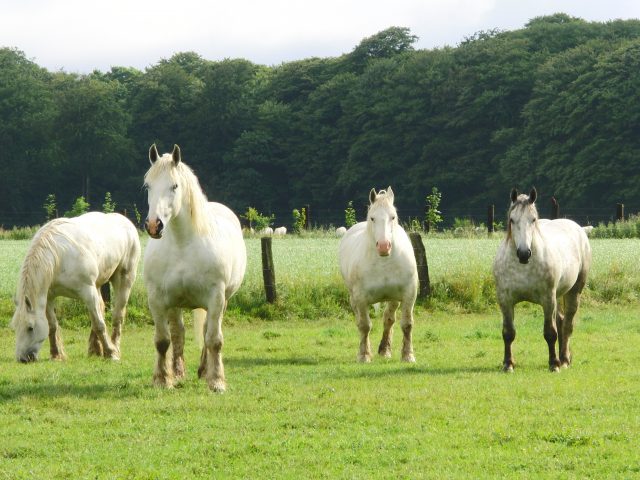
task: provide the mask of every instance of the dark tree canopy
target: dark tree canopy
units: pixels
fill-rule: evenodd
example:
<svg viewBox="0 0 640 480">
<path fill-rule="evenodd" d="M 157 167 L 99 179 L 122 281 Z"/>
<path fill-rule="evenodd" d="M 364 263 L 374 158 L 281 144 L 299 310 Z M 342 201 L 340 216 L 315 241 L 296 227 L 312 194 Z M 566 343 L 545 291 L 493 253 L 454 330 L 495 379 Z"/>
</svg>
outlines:
<svg viewBox="0 0 640 480">
<path fill-rule="evenodd" d="M 141 187 L 149 146 L 156 142 L 162 152 L 179 143 L 185 161 L 193 167 L 210 199 L 226 202 L 240 214 L 250 206 L 265 214 L 275 214 L 277 224 L 290 224 L 292 209 L 312 205 L 312 222 L 342 224 L 346 203 L 352 201 L 361 219 L 369 189 L 393 185 L 402 218 L 424 216 L 425 197 L 435 185 L 442 193 L 441 209 L 446 220 L 471 215 L 482 220 L 488 204 L 506 205 L 511 187 L 539 189 L 542 215 L 552 194 L 562 203 L 562 213 L 593 221 L 612 215 L 615 201 L 627 204 L 627 212 L 640 211 L 640 21 L 589 22 L 560 13 L 532 19 L 523 29 L 512 31 L 487 30 L 464 38 L 456 48 L 415 50 L 416 37 L 405 27 L 392 27 L 362 40 L 351 52 L 336 58 L 310 58 L 268 67 L 237 58 L 211 62 L 192 52 L 179 53 L 142 71 L 122 66 L 84 76 L 43 70 L 16 49 L 0 48 L 0 225 L 42 223 L 45 213 L 41 206 L 49 193 L 55 194 L 61 211 L 67 210 L 78 196 L 85 195 L 94 209 L 99 209 L 107 191 L 121 208 L 145 210 L 146 202 Z"/>
</svg>

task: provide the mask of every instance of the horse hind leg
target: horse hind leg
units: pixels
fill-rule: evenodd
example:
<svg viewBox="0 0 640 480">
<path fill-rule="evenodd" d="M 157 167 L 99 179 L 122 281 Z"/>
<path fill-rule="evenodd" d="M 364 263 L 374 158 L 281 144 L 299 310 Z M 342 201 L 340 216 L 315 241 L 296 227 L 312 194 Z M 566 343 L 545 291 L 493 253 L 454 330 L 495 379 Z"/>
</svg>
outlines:
<svg viewBox="0 0 640 480">
<path fill-rule="evenodd" d="M 222 323 L 226 302 L 224 295 L 224 287 L 218 286 L 210 303 L 207 309 L 207 324 L 205 338 L 205 344 L 206 354 L 204 360 L 206 362 L 204 373 L 209 387 L 213 392 L 223 393 L 226 389 L 226 384 L 222 354 L 222 349 L 224 341 L 222 330 Z"/>
<path fill-rule="evenodd" d="M 402 302 L 402 311 L 401 326 L 403 333 L 403 342 L 401 358 L 402 361 L 411 363 L 415 362 L 415 358 L 413 350 L 412 339 L 413 317 L 413 309 L 415 299 L 411 301 L 406 300 Z"/>
<path fill-rule="evenodd" d="M 572 358 L 570 350 L 570 338 L 573 332 L 575 315 L 578 309 L 580 300 L 580 294 L 572 291 L 571 291 L 565 295 L 565 316 L 562 327 L 562 335 L 560 338 L 560 363 L 562 367 L 568 367 L 571 363 Z"/>
<path fill-rule="evenodd" d="M 397 309 L 399 305 L 399 302 L 388 301 L 383 314 L 383 332 L 381 341 L 378 350 L 378 354 L 386 358 L 391 358 L 391 349 L 393 330 L 392 328 L 395 322 Z"/>
<path fill-rule="evenodd" d="M 135 274 L 118 272 L 110 279 L 114 294 L 114 299 L 112 309 L 112 330 L 111 339 L 116 348 L 120 351 L 120 344 L 122 329 L 126 315 L 126 311 L 132 287 L 135 280 Z"/>
</svg>

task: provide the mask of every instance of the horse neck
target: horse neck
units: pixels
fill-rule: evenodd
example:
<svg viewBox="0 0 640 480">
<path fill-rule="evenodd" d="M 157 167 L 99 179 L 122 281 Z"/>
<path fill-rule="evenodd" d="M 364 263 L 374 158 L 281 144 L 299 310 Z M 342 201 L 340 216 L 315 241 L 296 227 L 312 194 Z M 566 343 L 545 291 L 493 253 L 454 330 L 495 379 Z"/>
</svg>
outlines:
<svg viewBox="0 0 640 480">
<path fill-rule="evenodd" d="M 28 296 L 32 302 L 38 304 L 42 303 L 46 304 L 47 295 L 54 278 L 59 262 L 58 258 L 52 251 L 40 244 L 33 247 L 28 253 L 22 267 L 20 279 L 20 293 L 24 296 Z"/>
</svg>

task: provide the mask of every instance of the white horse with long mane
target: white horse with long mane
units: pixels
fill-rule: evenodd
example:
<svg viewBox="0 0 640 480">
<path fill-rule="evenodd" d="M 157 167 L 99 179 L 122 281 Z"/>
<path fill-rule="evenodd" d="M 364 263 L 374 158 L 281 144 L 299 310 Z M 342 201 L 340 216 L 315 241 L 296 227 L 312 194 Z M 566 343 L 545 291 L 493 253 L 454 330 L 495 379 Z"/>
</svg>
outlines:
<svg viewBox="0 0 640 480">
<path fill-rule="evenodd" d="M 506 372 L 512 371 L 515 365 L 511 347 L 516 335 L 514 324 L 514 305 L 524 300 L 541 305 L 544 312 L 544 337 L 548 345 L 550 371 L 556 371 L 571 364 L 571 357 L 569 344 L 574 324 L 574 318 L 578 308 L 580 295 L 586 283 L 591 261 L 591 250 L 585 230 L 569 219 L 539 220 L 536 206 L 537 192 L 534 187 L 528 196 L 513 189 L 511 193 L 511 205 L 508 212 L 508 228 L 506 237 L 499 247 L 493 265 L 497 297 L 503 317 L 504 362 L 503 367 Z M 559 359 L 555 347 L 557 340 L 559 345 Z"/>
<path fill-rule="evenodd" d="M 401 327 L 404 335 L 401 359 L 410 363 L 415 361 L 412 343 L 413 309 L 418 291 L 418 276 L 415 257 L 410 239 L 398 222 L 393 190 L 389 187 L 376 193 L 375 189 L 370 190 L 367 221 L 358 223 L 350 228 L 341 239 L 339 249 L 339 262 L 342 275 L 350 294 L 350 302 L 356 318 L 361 338 L 357 359 L 361 362 L 371 362 L 371 350 L 369 336 L 372 324 L 369 314 L 369 305 L 381 302 L 387 302 L 383 315 L 384 328 L 378 351 L 381 356 L 391 357 L 392 327 L 394 323 L 397 309 L 402 304 Z"/>
<path fill-rule="evenodd" d="M 159 386 L 172 387 L 174 380 L 184 378 L 184 326 L 182 315 L 182 308 L 206 310 L 206 322 L 204 326 L 204 342 L 198 376 L 205 376 L 210 388 L 221 393 L 226 388 L 222 354 L 223 339 L 222 320 L 229 298 L 237 291 L 243 280 L 247 262 L 246 251 L 239 219 L 230 209 L 220 203 L 208 202 L 193 171 L 182 161 L 180 148 L 175 145 L 172 153 L 160 156 L 154 143 L 149 150 L 150 167 L 144 178 L 148 194 L 149 211 L 145 226 L 151 238 L 146 248 L 144 263 L 144 279 L 148 294 L 148 300 L 155 326 L 155 344 L 157 351 L 157 362 L 154 375 L 154 383 Z M 194 310 L 194 323 L 202 319 L 202 310 Z M 170 344 L 173 350 L 171 361 L 167 354 Z"/>
<path fill-rule="evenodd" d="M 55 310 L 55 299 L 58 295 L 82 300 L 89 311 L 92 326 L 89 342 L 89 354 L 103 355 L 108 358 L 118 359 L 120 354 L 120 337 L 130 292 L 135 279 L 141 250 L 137 230 L 127 218 L 117 213 L 106 214 L 98 212 L 92 212 L 73 218 L 61 218 L 50 221 L 38 230 L 31 243 L 21 268 L 15 299 L 16 308 L 11 324 L 16 333 L 16 359 L 21 362 L 36 361 L 44 339 L 49 337 L 51 358 L 61 360 L 66 358 Z M 109 281 L 114 289 L 112 320 L 113 328 L 111 340 L 107 334 L 104 318 L 104 305 L 99 288 Z"/>
</svg>

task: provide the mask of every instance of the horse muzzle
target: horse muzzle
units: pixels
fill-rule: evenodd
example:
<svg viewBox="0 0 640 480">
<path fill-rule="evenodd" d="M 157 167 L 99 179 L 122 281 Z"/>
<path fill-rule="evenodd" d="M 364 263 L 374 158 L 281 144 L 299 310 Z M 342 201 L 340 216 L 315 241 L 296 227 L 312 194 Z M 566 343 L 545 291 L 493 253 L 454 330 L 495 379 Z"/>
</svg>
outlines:
<svg viewBox="0 0 640 480">
<path fill-rule="evenodd" d="M 530 249 L 517 249 L 517 255 L 520 263 L 522 264 L 526 264 L 528 263 L 532 253 Z"/>
<path fill-rule="evenodd" d="M 31 351 L 23 354 L 24 355 L 19 355 L 17 356 L 17 360 L 21 363 L 29 363 L 34 362 L 38 360 L 38 355 L 35 351 Z"/>
<path fill-rule="evenodd" d="M 154 239 L 158 239 L 162 237 L 163 227 L 163 222 L 159 219 L 154 220 L 156 221 L 151 221 L 147 218 L 145 222 L 145 229 L 149 236 Z"/>
<path fill-rule="evenodd" d="M 388 240 L 384 240 L 386 241 L 380 241 L 376 242 L 376 248 L 379 255 L 380 256 L 389 256 L 391 252 L 392 246 L 391 242 Z"/>
</svg>

